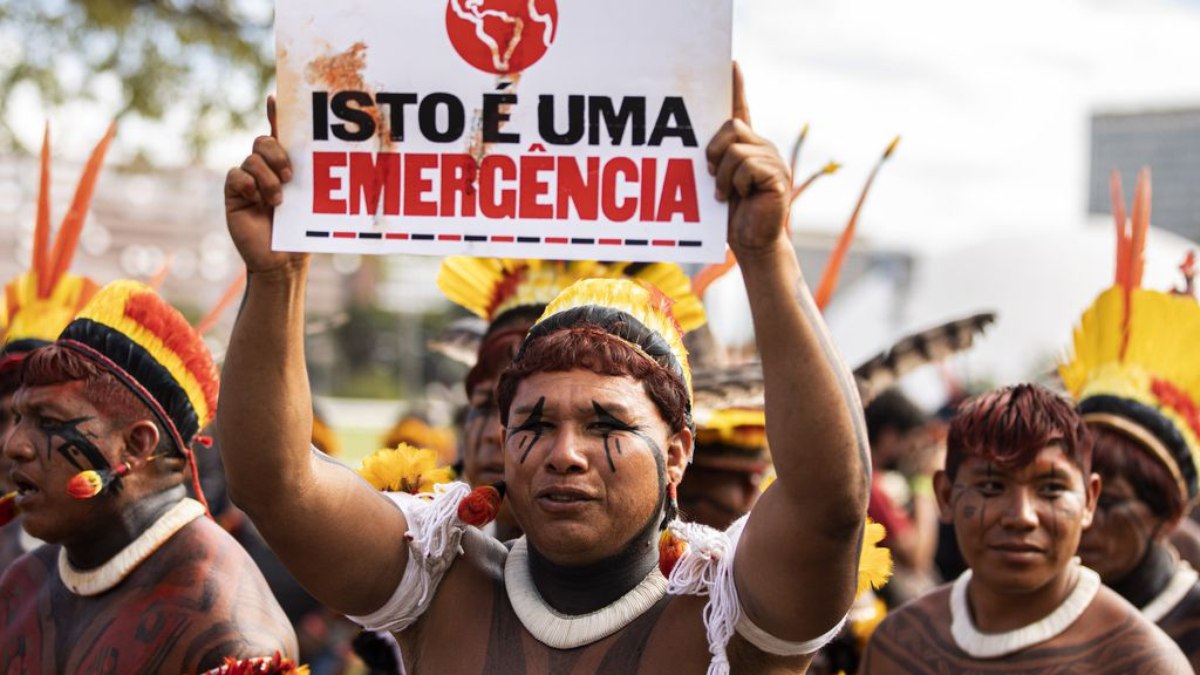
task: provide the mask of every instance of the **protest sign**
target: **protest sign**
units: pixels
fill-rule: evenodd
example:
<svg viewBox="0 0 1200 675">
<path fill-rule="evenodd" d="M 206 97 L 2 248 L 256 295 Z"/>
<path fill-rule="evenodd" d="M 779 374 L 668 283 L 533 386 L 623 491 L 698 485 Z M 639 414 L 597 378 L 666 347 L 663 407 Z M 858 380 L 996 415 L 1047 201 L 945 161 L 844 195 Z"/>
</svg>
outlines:
<svg viewBox="0 0 1200 675">
<path fill-rule="evenodd" d="M 294 176 L 275 215 L 274 246 L 277 250 L 624 260 L 716 261 L 724 257 L 727 208 L 716 200 L 703 149 L 730 113 L 730 0 L 607 0 L 600 2 L 541 0 L 422 0 L 413 2 L 280 0 L 276 8 L 278 134 L 292 161 Z"/>
</svg>

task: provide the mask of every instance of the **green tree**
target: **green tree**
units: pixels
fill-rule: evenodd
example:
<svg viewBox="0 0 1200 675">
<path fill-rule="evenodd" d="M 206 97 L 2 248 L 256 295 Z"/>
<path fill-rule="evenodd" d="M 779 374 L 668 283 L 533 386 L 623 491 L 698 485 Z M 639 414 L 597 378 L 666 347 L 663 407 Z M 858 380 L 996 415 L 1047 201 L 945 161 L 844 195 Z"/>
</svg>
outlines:
<svg viewBox="0 0 1200 675">
<path fill-rule="evenodd" d="M 228 129 L 241 129 L 261 119 L 262 99 L 275 73 L 271 35 L 273 4 L 270 0 L 0 0 L 0 109 L 11 110 L 10 99 L 22 86 L 31 86 L 49 108 L 100 97 L 102 91 L 111 98 L 115 89 L 120 115 L 159 120 L 168 114 L 185 116 L 188 126 L 187 137 L 194 155 L 199 156 L 215 134 Z M 0 145 L 15 147 L 15 138 L 7 123 L 0 117 Z"/>
</svg>

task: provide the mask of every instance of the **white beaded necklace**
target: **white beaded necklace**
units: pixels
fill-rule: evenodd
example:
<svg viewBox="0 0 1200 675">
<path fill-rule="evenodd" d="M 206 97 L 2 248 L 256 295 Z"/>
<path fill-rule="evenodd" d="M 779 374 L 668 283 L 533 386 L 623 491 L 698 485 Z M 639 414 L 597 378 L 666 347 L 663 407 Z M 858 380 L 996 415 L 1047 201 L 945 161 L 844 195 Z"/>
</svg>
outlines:
<svg viewBox="0 0 1200 675">
<path fill-rule="evenodd" d="M 122 581 L 142 562 L 156 551 L 183 527 L 205 514 L 205 510 L 201 503 L 186 497 L 171 508 L 127 546 L 99 567 L 88 570 L 78 570 L 70 564 L 65 548 L 60 548 L 58 559 L 58 571 L 62 581 L 69 591 L 79 596 L 95 596 L 112 589 Z"/>
<path fill-rule="evenodd" d="M 1143 616 L 1153 623 L 1157 623 L 1179 604 L 1200 578 L 1200 574 L 1185 561 L 1180 561 L 1177 565 L 1171 580 L 1163 590 L 1141 610 Z"/>
<path fill-rule="evenodd" d="M 593 643 L 622 629 L 653 606 L 666 594 L 667 582 L 656 566 L 639 584 L 613 603 L 591 613 L 574 616 L 560 613 L 547 604 L 536 589 L 529 569 L 527 541 L 522 536 L 514 544 L 506 560 L 504 569 L 506 592 L 516 615 L 527 630 L 542 643 L 555 649 L 570 649 Z"/>
<path fill-rule="evenodd" d="M 1079 577 L 1074 589 L 1056 609 L 1045 617 L 1035 622 L 1014 630 L 1002 633 L 988 634 L 978 631 L 972 622 L 967 600 L 967 589 L 972 576 L 971 570 L 966 570 L 954 583 L 950 593 L 951 631 L 954 640 L 958 647 L 974 658 L 985 659 L 1001 657 L 1049 640 L 1061 634 L 1077 620 L 1092 602 L 1101 584 L 1099 575 L 1092 570 L 1077 563 L 1079 572 Z"/>
</svg>

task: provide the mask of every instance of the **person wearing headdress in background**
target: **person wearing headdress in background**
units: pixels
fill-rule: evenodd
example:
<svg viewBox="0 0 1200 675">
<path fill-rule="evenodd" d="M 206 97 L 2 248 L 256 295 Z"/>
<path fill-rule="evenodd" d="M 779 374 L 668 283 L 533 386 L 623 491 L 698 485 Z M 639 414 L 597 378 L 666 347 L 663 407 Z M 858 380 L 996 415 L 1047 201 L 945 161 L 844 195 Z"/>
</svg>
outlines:
<svg viewBox="0 0 1200 675">
<path fill-rule="evenodd" d="M 11 401 L 19 383 L 20 364 L 32 350 L 51 343 L 99 288 L 92 279 L 69 273 L 94 188 L 109 144 L 115 132 L 115 125 L 111 126 L 94 149 L 77 184 L 71 207 L 62 220 L 55 236 L 51 238 L 50 187 L 50 132 L 47 124 L 41 149 L 39 191 L 34 227 L 30 269 L 6 283 L 0 316 L 0 423 L 0 450 L 16 422 Z M 18 516 L 0 530 L 0 575 L 17 558 L 42 543 L 23 529 Z M 12 495 L 9 461 L 0 454 L 0 495 Z M 0 511 L 6 508 L 4 501 L 0 501 Z M 10 501 L 15 497 L 0 498 Z"/>
<path fill-rule="evenodd" d="M 475 529 L 498 511 L 500 487 L 438 486 L 429 497 L 384 496 L 352 473 L 309 452 L 303 432 L 308 411 L 303 352 L 303 302 L 307 255 L 270 251 L 271 216 L 291 171 L 283 148 L 272 138 L 257 139 L 253 156 L 227 175 L 226 193 L 229 230 L 250 271 L 249 292 L 227 355 L 222 444 L 234 496 L 306 586 L 368 627 L 396 632 L 409 670 L 458 673 L 540 671 L 740 673 L 800 668 L 841 625 L 855 593 L 869 482 L 868 453 L 855 386 L 831 346 L 804 282 L 785 227 L 790 183 L 787 165 L 749 126 L 739 73 L 734 70 L 734 119 L 724 124 L 706 148 L 721 199 L 730 200 L 729 242 L 741 262 L 765 367 L 767 425 L 778 478 L 747 517 L 725 532 L 677 521 L 674 492 L 691 453 L 690 374 L 670 300 L 652 287 L 621 279 L 584 279 L 559 295 L 530 332 L 497 386 L 508 501 L 525 535 L 509 549 Z M 267 417 L 242 407 L 256 401 L 287 401 Z M 788 407 L 804 391 L 807 406 Z"/>
<path fill-rule="evenodd" d="M 695 447 L 691 463 L 678 489 L 679 507 L 687 520 L 723 530 L 750 511 L 760 494 L 763 480 L 771 468 L 771 458 L 767 447 L 765 414 L 761 409 L 726 408 L 710 411 L 697 411 Z"/>
<path fill-rule="evenodd" d="M 48 543 L 17 560 L 0 580 L 0 670 L 7 672 L 139 672 L 192 673 L 234 668 L 230 660 L 269 664 L 279 672 L 296 653 L 295 635 L 262 576 L 241 547 L 206 515 L 206 505 L 187 496 L 188 479 L 201 499 L 192 452 L 197 432 L 213 419 L 218 392 L 217 371 L 205 344 L 180 313 L 144 284 L 122 279 L 101 288 L 51 345 L 34 350 L 21 362 L 14 406 L 18 419 L 4 446 L 26 531 Z"/>
<path fill-rule="evenodd" d="M 1191 292 L 1193 269 L 1185 262 L 1186 288 L 1176 292 L 1160 292 L 1141 288 L 1146 232 L 1149 226 L 1150 186 L 1148 171 L 1139 177 L 1131 222 L 1125 222 L 1119 176 L 1113 175 L 1114 212 L 1118 226 L 1118 262 L 1115 284 L 1099 295 L 1084 313 L 1074 334 L 1072 358 L 1060 367 L 1062 379 L 1094 437 L 1093 467 L 1103 480 L 1095 521 L 1083 536 L 1079 552 L 1085 564 L 1096 570 L 1104 581 L 1174 639 L 1196 668 L 1200 669 L 1200 576 L 1174 549 L 1168 538 L 1200 494 L 1200 363 L 1196 340 L 1200 335 L 1200 306 Z"/>
<path fill-rule="evenodd" d="M 870 638 L 860 671 L 865 674 L 975 672 L 1187 673 L 1192 671 L 1176 644 L 1074 557 L 1083 531 L 1092 523 L 1100 488 L 1100 477 L 1091 471 L 1092 440 L 1086 425 L 1069 400 L 1039 385 L 1021 384 L 986 392 L 963 405 L 949 426 L 945 469 L 934 476 L 934 487 L 944 521 L 954 523 L 958 544 L 970 568 L 957 580 L 890 612 Z"/>
<path fill-rule="evenodd" d="M 510 364 L 522 340 L 552 299 L 576 281 L 591 278 L 628 278 L 650 283 L 678 302 L 676 314 L 687 329 L 704 323 L 703 307 L 691 291 L 691 282 L 679 266 L 671 263 L 604 263 L 592 261 L 553 261 L 530 259 L 469 258 L 455 256 L 443 261 L 437 280 L 438 286 L 449 299 L 487 322 L 487 327 L 464 383 L 468 400 L 467 412 L 463 430 L 462 479 L 471 486 L 489 485 L 503 479 L 504 471 L 500 418 L 495 389 L 501 375 Z M 513 539 L 521 534 L 506 503 L 487 531 L 502 541 Z"/>
</svg>

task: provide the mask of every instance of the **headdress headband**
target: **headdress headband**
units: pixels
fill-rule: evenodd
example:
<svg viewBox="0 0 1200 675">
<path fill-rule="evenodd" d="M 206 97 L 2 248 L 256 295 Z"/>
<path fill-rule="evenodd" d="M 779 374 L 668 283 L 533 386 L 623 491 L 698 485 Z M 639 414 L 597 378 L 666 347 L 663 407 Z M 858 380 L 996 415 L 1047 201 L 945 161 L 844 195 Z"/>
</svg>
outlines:
<svg viewBox="0 0 1200 675">
<path fill-rule="evenodd" d="M 522 349 L 539 337 L 557 330 L 585 324 L 595 325 L 626 342 L 653 360 L 671 369 L 684 383 L 691 399 L 691 375 L 683 339 L 684 330 L 674 313 L 675 302 L 649 283 L 622 279 L 585 279 L 570 286 L 550 303 L 542 316 L 530 331 Z"/>
</svg>

